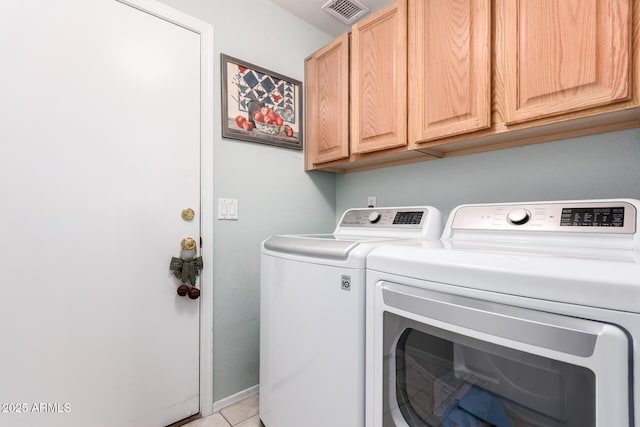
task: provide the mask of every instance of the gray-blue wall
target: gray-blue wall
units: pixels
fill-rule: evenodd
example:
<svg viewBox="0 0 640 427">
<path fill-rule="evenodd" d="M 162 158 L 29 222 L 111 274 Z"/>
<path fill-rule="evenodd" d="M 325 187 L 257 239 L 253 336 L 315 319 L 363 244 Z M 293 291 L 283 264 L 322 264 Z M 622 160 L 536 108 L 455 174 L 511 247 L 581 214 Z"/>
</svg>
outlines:
<svg viewBox="0 0 640 427">
<path fill-rule="evenodd" d="M 458 204 L 473 203 L 625 197 L 640 199 L 640 129 L 628 130 L 489 152 L 429 161 L 350 174 L 338 175 L 336 183 L 337 193 L 336 216 L 349 207 L 366 207 L 367 196 L 376 195 L 378 206 L 426 204 L 437 207 L 446 215 Z"/>
</svg>

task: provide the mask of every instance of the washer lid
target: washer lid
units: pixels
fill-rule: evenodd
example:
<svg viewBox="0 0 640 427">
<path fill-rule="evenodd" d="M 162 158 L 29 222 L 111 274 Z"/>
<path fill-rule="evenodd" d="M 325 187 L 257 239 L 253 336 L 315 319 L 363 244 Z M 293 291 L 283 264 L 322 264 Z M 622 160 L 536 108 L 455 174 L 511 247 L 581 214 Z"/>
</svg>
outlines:
<svg viewBox="0 0 640 427">
<path fill-rule="evenodd" d="M 418 240 L 433 241 L 439 239 L 442 231 L 442 216 L 436 208 L 425 206 L 403 207 L 368 208 L 362 209 L 356 208 L 347 210 L 343 215 L 336 228 L 332 234 L 280 235 L 271 237 L 263 242 L 263 251 L 274 252 L 298 256 L 306 256 L 321 259 L 344 261 L 355 254 L 351 252 L 360 244 L 386 241 L 407 240 L 414 239 Z M 353 257 L 358 259 L 358 265 L 364 266 L 364 255 L 371 248 L 365 248 L 358 256 Z"/>
<path fill-rule="evenodd" d="M 383 238 L 379 238 L 352 236 L 345 236 L 339 237 L 332 234 L 326 235 L 279 235 L 268 238 L 264 243 L 264 248 L 271 251 L 289 254 L 308 256 L 312 256 L 320 258 L 346 260 L 350 252 L 360 243 L 386 240 Z"/>
</svg>

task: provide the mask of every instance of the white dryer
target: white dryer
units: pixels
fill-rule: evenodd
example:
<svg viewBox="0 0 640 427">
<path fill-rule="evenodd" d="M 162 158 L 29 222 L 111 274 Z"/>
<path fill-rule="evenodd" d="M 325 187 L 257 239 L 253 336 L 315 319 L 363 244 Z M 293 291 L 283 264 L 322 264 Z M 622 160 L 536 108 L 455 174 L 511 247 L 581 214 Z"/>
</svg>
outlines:
<svg viewBox="0 0 640 427">
<path fill-rule="evenodd" d="M 364 427 L 365 321 L 365 263 L 367 254 L 379 244 L 397 239 L 438 242 L 442 231 L 442 216 L 434 207 L 416 207 L 361 209 L 350 209 L 345 212 L 333 234 L 323 235 L 295 235 L 273 236 L 263 242 L 261 254 L 260 335 L 260 418 L 266 427 Z"/>
<path fill-rule="evenodd" d="M 371 252 L 367 261 L 367 367 L 367 379 L 371 380 L 367 396 L 367 427 L 481 426 L 516 427 L 628 427 L 640 425 L 640 261 L 639 200 L 606 200 L 477 205 L 463 205 L 452 212 L 444 229 L 442 248 L 384 245 Z"/>
</svg>

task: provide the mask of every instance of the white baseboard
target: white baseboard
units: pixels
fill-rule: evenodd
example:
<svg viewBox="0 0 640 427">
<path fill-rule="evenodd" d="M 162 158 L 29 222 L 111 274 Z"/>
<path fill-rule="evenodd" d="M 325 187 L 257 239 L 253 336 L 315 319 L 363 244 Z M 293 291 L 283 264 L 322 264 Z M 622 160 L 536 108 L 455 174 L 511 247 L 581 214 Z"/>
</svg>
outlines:
<svg viewBox="0 0 640 427">
<path fill-rule="evenodd" d="M 259 384 L 249 388 L 230 396 L 220 400 L 213 403 L 213 412 L 217 412 L 240 401 L 252 396 L 258 394 L 259 390 Z"/>
</svg>

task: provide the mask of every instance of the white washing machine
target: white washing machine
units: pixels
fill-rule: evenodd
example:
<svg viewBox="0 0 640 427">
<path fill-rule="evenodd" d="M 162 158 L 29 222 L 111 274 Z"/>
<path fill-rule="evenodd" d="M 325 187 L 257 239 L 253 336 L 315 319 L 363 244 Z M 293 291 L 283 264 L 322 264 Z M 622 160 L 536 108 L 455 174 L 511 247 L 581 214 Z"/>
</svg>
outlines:
<svg viewBox="0 0 640 427">
<path fill-rule="evenodd" d="M 325 235 L 295 235 L 275 236 L 263 241 L 261 254 L 260 339 L 260 418 L 266 427 L 364 427 L 365 265 L 366 255 L 379 244 L 395 239 L 430 241 L 438 242 L 442 229 L 442 216 L 434 207 L 404 207 L 399 208 L 351 209 L 345 212 L 333 234 Z"/>
<path fill-rule="evenodd" d="M 640 427 L 640 261 L 639 200 L 606 200 L 477 205 L 464 205 L 453 210 L 444 229 L 442 248 L 382 245 L 371 252 L 367 262 L 367 374 L 367 427 L 411 426 L 586 427 Z"/>
</svg>

